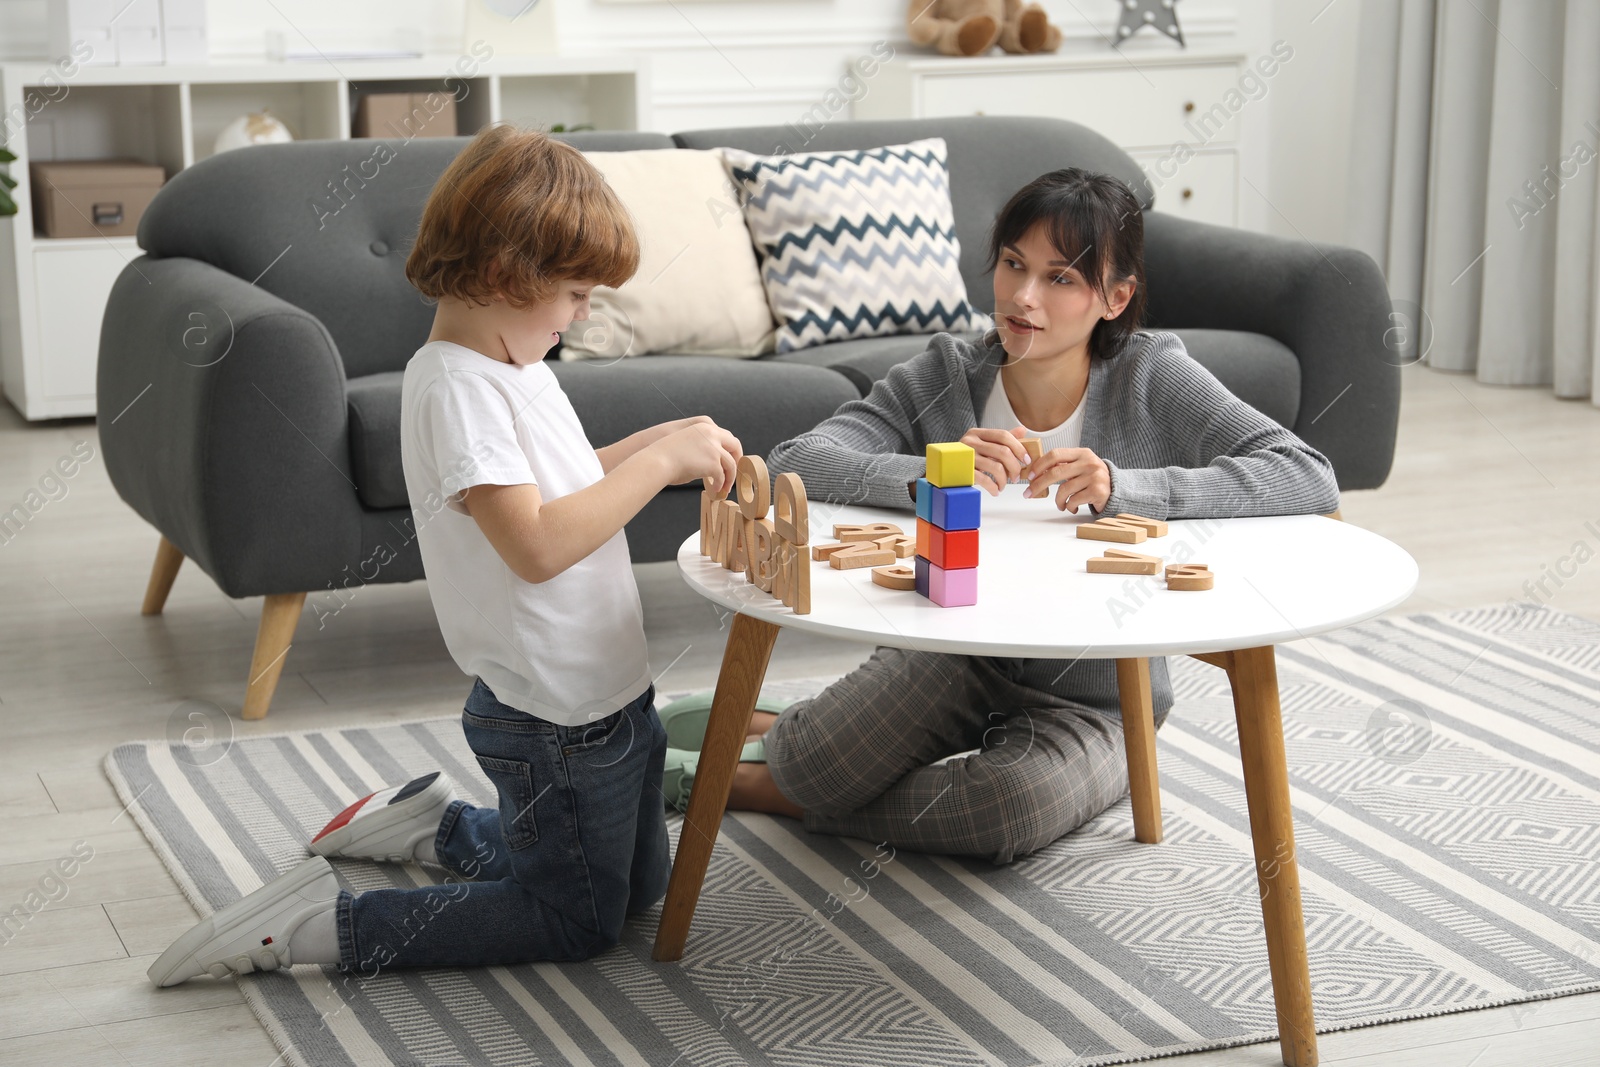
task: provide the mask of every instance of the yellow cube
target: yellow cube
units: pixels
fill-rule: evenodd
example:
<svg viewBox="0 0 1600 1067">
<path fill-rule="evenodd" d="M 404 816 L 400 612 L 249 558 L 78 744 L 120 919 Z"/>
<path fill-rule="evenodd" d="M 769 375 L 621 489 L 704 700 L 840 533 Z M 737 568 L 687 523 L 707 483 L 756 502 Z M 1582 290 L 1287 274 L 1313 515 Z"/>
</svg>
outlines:
<svg viewBox="0 0 1600 1067">
<path fill-rule="evenodd" d="M 926 450 L 927 469 L 926 478 L 934 486 L 945 488 L 972 486 L 975 482 L 975 453 L 973 448 L 959 442 L 930 443 Z"/>
</svg>

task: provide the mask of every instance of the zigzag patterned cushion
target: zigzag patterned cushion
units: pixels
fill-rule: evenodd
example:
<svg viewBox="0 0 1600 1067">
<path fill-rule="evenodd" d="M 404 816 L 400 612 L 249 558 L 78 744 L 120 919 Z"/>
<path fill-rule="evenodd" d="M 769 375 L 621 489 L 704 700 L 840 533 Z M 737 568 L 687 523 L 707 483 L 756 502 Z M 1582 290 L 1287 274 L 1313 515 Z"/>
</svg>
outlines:
<svg viewBox="0 0 1600 1067">
<path fill-rule="evenodd" d="M 720 149 L 758 253 L 767 297 L 777 323 L 776 352 L 784 352 L 832 341 L 893 334 L 982 331 L 992 327 L 990 318 L 969 303 L 959 264 L 960 245 L 955 235 L 943 138 L 931 138 L 900 145 L 861 150 L 762 156 L 730 148 Z"/>
</svg>

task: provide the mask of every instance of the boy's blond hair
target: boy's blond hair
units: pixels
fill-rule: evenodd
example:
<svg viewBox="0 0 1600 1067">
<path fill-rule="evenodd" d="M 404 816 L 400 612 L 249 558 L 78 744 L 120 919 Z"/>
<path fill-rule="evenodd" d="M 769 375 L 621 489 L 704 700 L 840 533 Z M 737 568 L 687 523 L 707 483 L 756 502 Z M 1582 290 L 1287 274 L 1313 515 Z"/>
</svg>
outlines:
<svg viewBox="0 0 1600 1067">
<path fill-rule="evenodd" d="M 600 173 L 579 150 L 541 132 L 499 123 L 481 130 L 444 171 L 428 198 L 405 269 L 407 279 L 427 297 L 437 299 L 447 296 L 483 305 L 497 292 L 513 307 L 523 308 L 554 299 L 560 280 L 581 279 L 618 288 L 638 270 L 639 244 L 630 214 Z"/>
</svg>

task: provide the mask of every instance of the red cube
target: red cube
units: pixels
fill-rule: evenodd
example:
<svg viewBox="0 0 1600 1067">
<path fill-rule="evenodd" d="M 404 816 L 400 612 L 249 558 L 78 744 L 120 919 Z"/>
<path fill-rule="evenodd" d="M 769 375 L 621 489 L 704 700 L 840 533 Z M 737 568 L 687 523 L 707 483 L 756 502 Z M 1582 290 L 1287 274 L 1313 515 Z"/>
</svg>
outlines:
<svg viewBox="0 0 1600 1067">
<path fill-rule="evenodd" d="M 935 565 L 948 570 L 975 568 L 978 564 L 978 529 L 947 531 L 931 524 L 925 524 L 927 528 L 927 543 L 925 553 L 919 543 L 919 553 Z M 919 522 L 919 534 L 921 534 L 923 524 Z"/>
</svg>

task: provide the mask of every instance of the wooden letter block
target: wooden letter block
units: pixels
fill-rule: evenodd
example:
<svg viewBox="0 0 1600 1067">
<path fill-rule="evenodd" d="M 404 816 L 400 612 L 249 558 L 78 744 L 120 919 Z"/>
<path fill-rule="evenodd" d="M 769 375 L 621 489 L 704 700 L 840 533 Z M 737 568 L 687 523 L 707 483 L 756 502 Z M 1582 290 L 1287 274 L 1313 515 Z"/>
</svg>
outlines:
<svg viewBox="0 0 1600 1067">
<path fill-rule="evenodd" d="M 719 498 L 711 488 L 707 479 L 707 486 L 703 489 L 700 504 L 700 540 L 699 551 L 704 556 L 711 555 L 713 540 L 714 516 Z"/>
<path fill-rule="evenodd" d="M 809 614 L 811 609 L 810 592 L 810 571 L 805 559 L 804 547 L 779 539 L 779 560 L 772 594 L 797 614 Z"/>
<path fill-rule="evenodd" d="M 816 561 L 824 561 L 829 559 L 834 553 L 848 550 L 854 547 L 855 542 L 837 542 L 825 544 L 810 546 L 811 560 Z"/>
<path fill-rule="evenodd" d="M 803 615 L 811 613 L 811 572 L 806 562 L 803 550 L 797 549 L 793 555 L 791 565 L 796 573 L 792 588 L 792 601 L 789 605 L 795 613 Z"/>
<path fill-rule="evenodd" d="M 775 545 L 773 563 L 773 583 L 769 591 L 774 598 L 786 604 L 790 602 L 790 587 L 793 581 L 793 576 L 787 562 L 790 553 L 803 556 L 803 552 L 790 543 L 779 538 Z"/>
<path fill-rule="evenodd" d="M 1189 563 L 1169 565 L 1165 569 L 1166 584 L 1169 589 L 1189 591 L 1208 590 L 1214 588 L 1214 576 L 1206 565 Z"/>
<path fill-rule="evenodd" d="M 1102 556 L 1090 558 L 1087 562 L 1087 571 L 1091 573 L 1106 573 L 1155 575 L 1160 573 L 1162 562 L 1161 557 L 1146 555 L 1128 550 L 1112 548 L 1106 550 Z"/>
<path fill-rule="evenodd" d="M 893 551 L 881 548 L 869 542 L 856 542 L 850 544 L 846 550 L 834 552 L 829 557 L 829 563 L 835 569 L 843 570 L 892 565 L 896 558 Z"/>
<path fill-rule="evenodd" d="M 843 542 L 871 542 L 888 536 L 904 534 L 902 528 L 895 524 L 884 522 L 867 525 L 835 524 L 833 528 L 833 535 L 836 540 Z"/>
<path fill-rule="evenodd" d="M 712 504 L 710 513 L 710 558 L 724 566 L 728 565 L 728 559 L 733 551 L 733 523 L 739 523 L 739 505 L 727 499 L 717 498 Z"/>
<path fill-rule="evenodd" d="M 1151 519 L 1128 513 L 1119 513 L 1114 517 L 1115 521 L 1138 526 L 1144 528 L 1150 537 L 1162 537 L 1168 534 L 1168 525 L 1165 521 Z"/>
<path fill-rule="evenodd" d="M 916 572 L 914 568 L 904 565 L 892 565 L 873 568 L 871 575 L 873 583 L 893 590 L 913 591 L 916 587 Z"/>
<path fill-rule="evenodd" d="M 773 525 L 769 518 L 746 519 L 747 565 L 746 575 L 749 581 L 765 592 L 771 592 L 773 577 L 771 565 L 777 540 Z"/>
<path fill-rule="evenodd" d="M 728 500 L 722 502 L 728 547 L 724 565 L 728 570 L 747 571 L 748 547 L 746 541 L 746 525 L 736 501 Z"/>
<path fill-rule="evenodd" d="M 777 476 L 773 485 L 774 525 L 779 537 L 797 546 L 804 546 L 809 540 L 808 504 L 803 483 L 799 475 L 789 472 Z"/>
<path fill-rule="evenodd" d="M 945 488 L 974 485 L 975 469 L 975 451 L 969 446 L 956 442 L 929 444 L 926 449 L 927 472 L 925 477 L 932 485 Z"/>
<path fill-rule="evenodd" d="M 916 541 L 914 537 L 903 534 L 896 534 L 876 539 L 873 543 L 880 547 L 888 549 L 894 553 L 897 558 L 908 558 L 914 555 L 916 551 Z"/>
<path fill-rule="evenodd" d="M 1147 539 L 1148 531 L 1144 527 L 1112 518 L 1106 518 L 1077 526 L 1078 538 L 1125 543 L 1140 543 Z"/>
<path fill-rule="evenodd" d="M 1030 458 L 1030 462 L 1035 461 L 1041 458 L 1043 454 L 1043 443 L 1041 439 L 1036 437 L 1029 437 L 1021 439 L 1021 443 L 1028 454 Z"/>
<path fill-rule="evenodd" d="M 701 490 L 701 554 L 713 561 L 717 561 L 717 521 L 723 511 L 717 507 L 717 495 L 709 490 Z"/>
<path fill-rule="evenodd" d="M 768 472 L 764 461 L 760 456 L 744 455 L 738 462 L 736 470 L 735 493 L 743 517 L 750 520 L 763 518 L 767 515 L 770 505 L 770 488 Z"/>
</svg>

